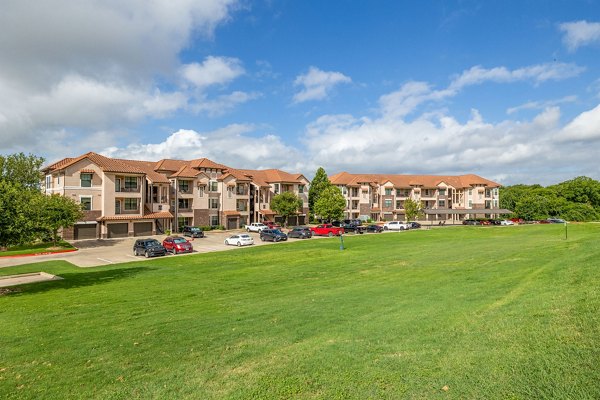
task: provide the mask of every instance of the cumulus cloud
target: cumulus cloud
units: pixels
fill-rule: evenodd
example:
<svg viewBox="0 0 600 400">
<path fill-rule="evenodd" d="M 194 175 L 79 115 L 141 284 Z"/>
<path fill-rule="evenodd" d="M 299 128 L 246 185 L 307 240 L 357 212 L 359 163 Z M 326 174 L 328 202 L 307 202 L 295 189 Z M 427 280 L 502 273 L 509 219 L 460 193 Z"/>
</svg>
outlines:
<svg viewBox="0 0 600 400">
<path fill-rule="evenodd" d="M 571 103 L 577 101 L 577 96 L 573 95 L 569 96 L 566 96 L 560 99 L 555 100 L 541 101 L 530 101 L 526 103 L 513 107 L 507 109 L 506 113 L 510 115 L 518 112 L 522 110 L 539 110 L 548 108 L 557 105 L 567 103 Z"/>
<path fill-rule="evenodd" d="M 587 142 L 596 141 L 600 141 L 600 104 L 593 109 L 583 112 L 575 118 L 568 124 L 565 127 L 561 133 L 560 138 L 563 141 L 583 141 Z"/>
<path fill-rule="evenodd" d="M 162 142 L 149 144 L 137 143 L 131 144 L 124 148 L 114 147 L 106 148 L 102 153 L 111 157 L 145 160 L 158 160 L 163 158 L 190 159 L 205 157 L 234 168 L 251 169 L 280 168 L 291 171 L 298 171 L 305 166 L 299 162 L 303 158 L 301 153 L 296 149 L 285 144 L 278 135 L 267 133 L 255 135 L 257 127 L 246 124 L 232 124 L 220 129 L 209 132 L 199 132 L 194 130 L 182 129 L 172 133 Z"/>
<path fill-rule="evenodd" d="M 225 84 L 230 82 L 244 73 L 245 71 L 241 64 L 241 61 L 235 58 L 208 56 L 201 64 L 197 63 L 193 63 L 182 66 L 182 74 L 185 79 L 193 84 L 198 88 L 204 88 L 213 85 Z"/>
<path fill-rule="evenodd" d="M 304 74 L 297 76 L 294 82 L 294 86 L 303 87 L 300 91 L 294 95 L 293 99 L 294 103 L 300 103 L 313 100 L 322 100 L 327 98 L 334 87 L 340 84 L 352 82 L 351 78 L 339 72 L 327 71 L 323 71 L 315 67 L 311 66 L 306 74 Z"/>
<path fill-rule="evenodd" d="M 582 46 L 600 42 L 600 23 L 596 22 L 588 22 L 584 20 L 579 20 L 581 21 L 569 22 L 559 24 L 559 30 L 564 33 L 563 42 L 567 47 L 569 51 L 574 51 Z"/>
<path fill-rule="evenodd" d="M 200 102 L 191 94 L 173 84 L 162 90 L 157 82 L 177 82 L 179 70 L 179 54 L 189 43 L 192 37 L 210 39 L 217 25 L 228 20 L 237 4 L 236 0 L 160 0 L 149 2 L 138 0 L 124 2 L 51 0 L 40 2 L 13 0 L 3 3 L 0 15 L 0 35 L 11 40 L 0 40 L 0 131 L 4 140 L 1 145 L 3 151 L 14 151 L 29 146 L 41 137 L 62 140 L 61 145 L 68 146 L 70 140 L 100 132 L 114 132 L 145 118 L 163 118 Z M 213 57 L 198 65 L 206 67 L 203 74 L 190 74 L 201 84 L 229 83 L 240 71 L 239 62 L 234 59 Z M 209 68 L 220 63 L 229 68 L 220 70 L 224 76 Z M 209 102 L 214 100 L 203 96 L 202 100 Z"/>
</svg>

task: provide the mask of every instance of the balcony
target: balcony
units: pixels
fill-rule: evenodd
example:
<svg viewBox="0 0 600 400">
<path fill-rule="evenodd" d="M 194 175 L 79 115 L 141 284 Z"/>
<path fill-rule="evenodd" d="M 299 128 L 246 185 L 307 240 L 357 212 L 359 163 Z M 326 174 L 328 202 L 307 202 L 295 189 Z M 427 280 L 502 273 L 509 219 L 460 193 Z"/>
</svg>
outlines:
<svg viewBox="0 0 600 400">
<path fill-rule="evenodd" d="M 181 186 L 178 190 L 179 194 L 192 194 L 193 192 L 193 191 L 192 187 L 182 188 Z"/>
<path fill-rule="evenodd" d="M 163 204 L 155 203 L 153 204 L 152 205 L 152 212 L 156 212 L 169 211 L 170 209 L 170 208 L 169 204 Z"/>
<path fill-rule="evenodd" d="M 138 207 L 139 208 L 129 210 L 121 209 L 116 209 L 115 211 L 115 215 L 123 215 L 132 214 L 130 215 L 136 214 L 140 215 L 140 208 Z"/>
</svg>

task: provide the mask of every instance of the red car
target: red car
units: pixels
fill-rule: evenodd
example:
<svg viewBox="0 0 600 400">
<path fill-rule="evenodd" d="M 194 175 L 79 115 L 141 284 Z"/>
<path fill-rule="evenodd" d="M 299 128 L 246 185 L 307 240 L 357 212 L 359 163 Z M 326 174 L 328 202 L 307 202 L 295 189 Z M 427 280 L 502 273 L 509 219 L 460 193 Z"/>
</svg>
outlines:
<svg viewBox="0 0 600 400">
<path fill-rule="evenodd" d="M 186 253 L 186 252 L 190 253 L 193 251 L 193 247 L 191 243 L 186 240 L 185 238 L 177 236 L 170 236 L 165 238 L 163 242 L 163 247 L 165 247 L 166 251 L 171 252 L 174 254 L 182 253 Z"/>
<path fill-rule="evenodd" d="M 270 229 L 281 229 L 281 225 L 276 223 L 272 221 L 264 221 L 263 223 Z"/>
</svg>

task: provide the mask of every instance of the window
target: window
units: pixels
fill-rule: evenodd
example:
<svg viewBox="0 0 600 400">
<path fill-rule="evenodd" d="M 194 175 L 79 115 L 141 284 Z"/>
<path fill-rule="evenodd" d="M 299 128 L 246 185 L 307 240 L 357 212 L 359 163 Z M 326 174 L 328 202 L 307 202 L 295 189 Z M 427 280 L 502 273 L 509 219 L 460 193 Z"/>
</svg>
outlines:
<svg viewBox="0 0 600 400">
<path fill-rule="evenodd" d="M 279 183 L 275 183 L 274 186 L 274 193 L 277 194 L 278 194 L 280 190 L 280 186 Z"/>
<path fill-rule="evenodd" d="M 216 181 L 210 181 L 209 184 L 209 191 L 212 192 L 217 192 L 218 190 L 218 182 Z"/>
<path fill-rule="evenodd" d="M 402 194 L 401 195 L 401 190 L 400 189 L 396 189 L 396 196 L 401 196 Z"/>
<path fill-rule="evenodd" d="M 121 214 L 121 202 L 118 200 L 116 200 L 115 203 L 115 214 Z"/>
<path fill-rule="evenodd" d="M 304 190 L 305 186 L 303 185 L 298 185 L 298 193 L 302 194 L 303 192 L 304 194 Z"/>
<path fill-rule="evenodd" d="M 390 188 L 385 188 L 385 195 L 391 195 L 392 193 L 392 189 Z"/>
<path fill-rule="evenodd" d="M 393 207 L 392 206 L 392 200 L 390 199 L 385 199 L 384 202 L 384 207 L 389 208 Z"/>
<path fill-rule="evenodd" d="M 81 173 L 80 176 L 81 187 L 91 187 L 92 175 L 91 173 Z"/>
<path fill-rule="evenodd" d="M 57 185 L 60 185 L 60 175 L 61 174 L 57 175 Z"/>
<path fill-rule="evenodd" d="M 134 211 L 137 210 L 138 206 L 138 199 L 132 198 L 127 198 L 125 199 L 124 200 L 124 210 L 130 211 Z"/>
<path fill-rule="evenodd" d="M 189 191 L 189 181 L 185 181 L 185 180 L 183 181 L 179 181 L 179 188 L 180 192 L 184 193 L 188 193 Z"/>
<path fill-rule="evenodd" d="M 445 206 L 445 200 L 439 200 L 438 203 L 438 207 L 444 208 Z"/>
<path fill-rule="evenodd" d="M 46 179 L 45 183 L 46 189 L 48 189 L 52 188 L 52 177 L 51 175 L 47 175 L 45 179 Z"/>
<path fill-rule="evenodd" d="M 128 190 L 133 190 L 137 189 L 137 177 L 125 177 L 124 179 L 125 189 Z"/>
<path fill-rule="evenodd" d="M 402 209 L 404 208 L 404 204 L 403 204 L 404 202 L 400 200 L 397 200 L 396 203 L 396 209 Z"/>
<path fill-rule="evenodd" d="M 468 193 L 470 197 L 472 194 L 472 189 L 469 189 Z"/>
<path fill-rule="evenodd" d="M 219 217 L 217 216 L 211 216 L 210 219 L 210 224 L 211 226 L 215 226 L 219 225 Z"/>
<path fill-rule="evenodd" d="M 468 203 L 468 207 L 471 208 L 472 208 L 472 200 L 469 200 Z"/>
<path fill-rule="evenodd" d="M 88 197 L 80 197 L 80 201 L 82 208 L 84 211 L 88 211 L 92 210 L 92 197 L 86 196 Z"/>
<path fill-rule="evenodd" d="M 203 197 L 204 196 L 205 186 L 206 185 L 202 185 L 198 186 L 198 191 L 199 197 Z"/>
<path fill-rule="evenodd" d="M 178 199 L 178 208 L 181 209 L 190 209 L 190 199 L 180 199 L 182 198 Z"/>
<path fill-rule="evenodd" d="M 219 203 L 218 199 L 212 198 L 210 199 L 209 200 L 209 208 L 214 209 L 218 209 L 219 207 Z"/>
<path fill-rule="evenodd" d="M 446 189 L 444 188 L 440 188 L 439 191 L 439 195 L 441 196 L 445 196 L 446 194 Z"/>
</svg>

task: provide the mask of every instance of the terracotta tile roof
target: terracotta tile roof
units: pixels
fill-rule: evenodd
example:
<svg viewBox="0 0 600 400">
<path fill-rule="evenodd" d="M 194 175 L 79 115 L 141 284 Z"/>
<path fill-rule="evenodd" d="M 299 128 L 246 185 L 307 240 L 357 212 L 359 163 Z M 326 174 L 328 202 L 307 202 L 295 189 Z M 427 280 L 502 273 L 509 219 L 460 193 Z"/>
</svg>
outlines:
<svg viewBox="0 0 600 400">
<path fill-rule="evenodd" d="M 189 161 L 179 160 L 168 159 L 164 159 L 155 163 L 154 168 L 155 171 L 170 171 L 174 172 L 177 171 L 183 166 L 189 163 Z"/>
<path fill-rule="evenodd" d="M 226 216 L 239 216 L 241 215 L 240 212 L 234 211 L 225 211 L 222 213 Z"/>
<path fill-rule="evenodd" d="M 148 161 L 128 160 L 119 160 L 119 161 L 130 164 L 143 171 L 146 175 L 149 180 L 153 183 L 170 183 L 170 182 L 166 175 L 155 171 L 154 167 L 156 163 Z"/>
<path fill-rule="evenodd" d="M 48 172 L 52 172 L 55 170 L 61 169 L 63 165 L 70 163 L 75 158 L 65 158 L 47 166 L 42 168 L 42 171 L 47 173 Z"/>
<path fill-rule="evenodd" d="M 225 174 L 221 176 L 218 180 L 223 180 L 229 176 L 235 177 L 234 178 L 238 181 L 244 181 L 246 182 L 251 181 L 251 177 L 240 170 L 239 170 L 232 168 L 228 168 L 225 172 Z"/>
<path fill-rule="evenodd" d="M 63 169 L 84 159 L 88 159 L 99 167 L 105 172 L 114 172 L 138 174 L 145 174 L 142 170 L 120 160 L 109 158 L 93 152 L 89 152 L 76 158 L 73 158 L 66 162 L 59 162 L 60 166 L 54 168 L 53 170 Z"/>
<path fill-rule="evenodd" d="M 256 184 L 260 186 L 270 186 L 269 183 L 303 183 L 299 180 L 300 174 L 291 174 L 277 169 L 257 170 L 248 170 L 242 169 L 238 170 L 247 176 L 251 177 L 252 181 Z"/>
<path fill-rule="evenodd" d="M 396 187 L 410 188 L 412 186 L 422 186 L 426 188 L 435 188 L 442 182 L 457 188 L 468 188 L 473 185 L 480 184 L 490 187 L 499 187 L 500 184 L 473 174 L 454 176 L 420 175 L 403 175 L 381 174 L 352 174 L 345 172 L 341 172 L 330 177 L 330 182 L 336 185 L 357 186 L 362 183 L 374 183 L 383 184 L 389 181 Z"/>
<path fill-rule="evenodd" d="M 262 210 L 258 210 L 260 214 L 267 215 L 276 215 L 277 213 L 269 209 L 264 209 Z"/>
<path fill-rule="evenodd" d="M 217 163 L 209 159 L 205 158 L 199 158 L 201 159 L 197 159 L 190 161 L 189 165 L 193 168 L 202 168 L 225 169 L 230 168 L 222 164 Z"/>
<path fill-rule="evenodd" d="M 78 172 L 83 173 L 95 173 L 96 171 L 92 169 L 82 169 Z"/>
<path fill-rule="evenodd" d="M 198 174 L 202 173 L 202 172 L 196 169 L 195 169 L 188 165 L 183 165 L 185 166 L 180 167 L 178 171 L 171 175 L 169 176 L 171 177 L 188 178 L 195 178 Z"/>
</svg>

